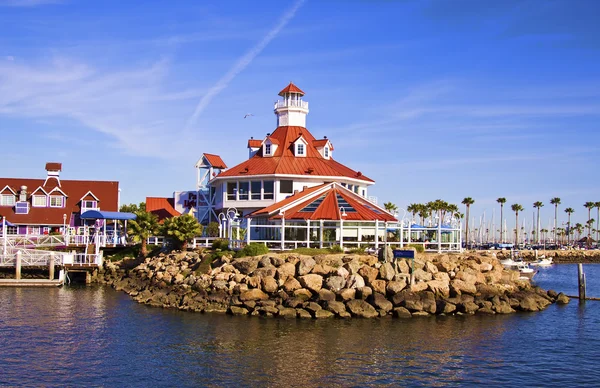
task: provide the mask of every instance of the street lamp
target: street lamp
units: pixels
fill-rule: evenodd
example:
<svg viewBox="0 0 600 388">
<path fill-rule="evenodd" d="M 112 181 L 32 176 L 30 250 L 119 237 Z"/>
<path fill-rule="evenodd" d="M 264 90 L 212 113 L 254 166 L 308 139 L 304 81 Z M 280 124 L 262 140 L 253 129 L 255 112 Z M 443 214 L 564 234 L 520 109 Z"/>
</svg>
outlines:
<svg viewBox="0 0 600 388">
<path fill-rule="evenodd" d="M 63 214 L 63 236 L 66 235 L 66 221 L 67 215 L 65 214 Z"/>
<path fill-rule="evenodd" d="M 217 217 L 219 221 L 219 237 L 221 238 L 225 237 L 223 235 L 223 224 L 227 217 L 223 212 L 220 212 Z"/>
</svg>

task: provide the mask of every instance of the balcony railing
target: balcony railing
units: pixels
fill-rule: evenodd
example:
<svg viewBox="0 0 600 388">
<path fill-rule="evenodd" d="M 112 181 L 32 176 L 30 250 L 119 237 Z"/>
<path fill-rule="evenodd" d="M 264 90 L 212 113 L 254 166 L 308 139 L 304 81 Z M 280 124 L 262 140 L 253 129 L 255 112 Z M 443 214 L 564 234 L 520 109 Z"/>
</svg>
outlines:
<svg viewBox="0 0 600 388">
<path fill-rule="evenodd" d="M 274 107 L 275 109 L 279 108 L 296 107 L 302 108 L 304 109 L 308 109 L 308 102 L 300 100 L 286 100 L 284 101 L 280 100 L 275 102 L 275 106 Z"/>
</svg>

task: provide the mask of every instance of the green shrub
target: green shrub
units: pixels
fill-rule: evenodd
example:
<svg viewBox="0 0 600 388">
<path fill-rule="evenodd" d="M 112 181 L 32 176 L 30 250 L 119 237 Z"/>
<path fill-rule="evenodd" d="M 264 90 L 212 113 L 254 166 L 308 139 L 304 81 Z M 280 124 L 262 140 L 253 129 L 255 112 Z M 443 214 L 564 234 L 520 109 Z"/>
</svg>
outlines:
<svg viewBox="0 0 600 388">
<path fill-rule="evenodd" d="M 207 226 L 205 232 L 208 237 L 218 237 L 220 228 L 219 227 L 219 223 L 212 221 L 214 222 L 210 222 Z"/>
<path fill-rule="evenodd" d="M 261 255 L 268 253 L 269 251 L 268 247 L 261 243 L 251 243 L 247 245 L 241 250 L 236 253 L 236 257 L 258 256 Z"/>
<path fill-rule="evenodd" d="M 225 239 L 218 239 L 213 241 L 211 246 L 212 250 L 228 250 L 229 248 L 229 240 Z"/>
<path fill-rule="evenodd" d="M 301 247 L 303 248 L 297 248 L 291 251 L 291 252 L 300 254 L 304 255 L 313 256 L 331 253 L 329 249 L 323 248 L 322 249 L 318 248 L 307 248 Z"/>
<path fill-rule="evenodd" d="M 343 248 L 338 245 L 334 245 L 329 249 L 331 253 L 342 253 L 344 252 Z"/>
<path fill-rule="evenodd" d="M 354 248 L 349 251 L 349 253 L 354 254 L 365 254 L 365 247 L 363 246 L 361 247 Z"/>
<path fill-rule="evenodd" d="M 410 244 L 406 246 L 409 247 L 414 248 L 416 252 L 421 253 L 423 253 L 425 250 L 424 246 L 420 244 Z"/>
</svg>

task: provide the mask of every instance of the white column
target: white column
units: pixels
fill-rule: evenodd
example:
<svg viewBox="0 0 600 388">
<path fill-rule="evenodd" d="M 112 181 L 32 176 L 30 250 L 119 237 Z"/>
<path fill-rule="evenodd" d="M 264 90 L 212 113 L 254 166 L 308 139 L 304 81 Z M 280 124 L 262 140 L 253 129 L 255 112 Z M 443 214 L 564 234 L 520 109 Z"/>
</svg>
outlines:
<svg viewBox="0 0 600 388">
<path fill-rule="evenodd" d="M 374 239 L 375 245 L 375 246 L 376 251 L 379 247 L 378 237 L 379 225 L 378 220 L 375 220 L 375 241 Z"/>
<path fill-rule="evenodd" d="M 442 226 L 441 211 L 439 212 L 438 225 L 438 239 L 437 237 L 438 243 L 438 253 L 441 253 L 441 248 L 442 230 Z"/>
<path fill-rule="evenodd" d="M 407 243 L 410 244 L 411 242 L 411 221 L 410 220 L 408 226 L 408 230 Z"/>
<path fill-rule="evenodd" d="M 283 252 L 285 245 L 285 215 L 282 215 L 281 224 L 281 235 L 280 237 L 281 241 L 281 249 Z"/>
<path fill-rule="evenodd" d="M 339 244 L 342 249 L 343 249 L 343 219 L 344 218 L 340 217 L 340 240 Z"/>
<path fill-rule="evenodd" d="M 251 218 L 248 218 L 247 221 L 246 243 L 249 244 L 250 244 L 250 240 L 251 240 L 250 236 L 251 232 Z"/>
<path fill-rule="evenodd" d="M 307 219 L 307 231 L 306 238 L 307 248 L 310 248 L 310 233 L 311 235 L 310 226 L 310 219 Z"/>
<path fill-rule="evenodd" d="M 319 236 L 320 243 L 320 247 L 322 250 L 323 246 L 323 237 L 324 221 L 322 220 L 320 220 L 320 232 L 319 230 L 320 238 Z"/>
<path fill-rule="evenodd" d="M 6 255 L 7 253 L 7 231 L 6 218 L 7 217 L 3 216 L 3 223 L 2 227 L 3 239 L 3 255 Z"/>
<path fill-rule="evenodd" d="M 402 248 L 404 247 L 403 236 L 403 222 L 401 222 L 400 225 L 399 233 L 400 247 Z"/>
</svg>

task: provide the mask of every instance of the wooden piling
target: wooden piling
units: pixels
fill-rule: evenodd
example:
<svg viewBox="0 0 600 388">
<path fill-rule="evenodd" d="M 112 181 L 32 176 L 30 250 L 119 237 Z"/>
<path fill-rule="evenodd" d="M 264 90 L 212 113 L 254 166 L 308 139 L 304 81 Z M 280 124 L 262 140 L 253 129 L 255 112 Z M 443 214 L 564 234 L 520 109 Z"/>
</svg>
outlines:
<svg viewBox="0 0 600 388">
<path fill-rule="evenodd" d="M 15 266 L 16 268 L 15 279 L 17 280 L 21 280 L 21 260 L 22 260 L 20 251 L 19 250 L 16 254 Z"/>
<path fill-rule="evenodd" d="M 578 263 L 578 284 L 579 296 L 579 300 L 582 301 L 586 300 L 586 281 L 582 263 Z"/>
<path fill-rule="evenodd" d="M 55 273 L 54 260 L 54 253 L 52 253 L 49 262 L 49 280 L 54 280 Z"/>
</svg>

